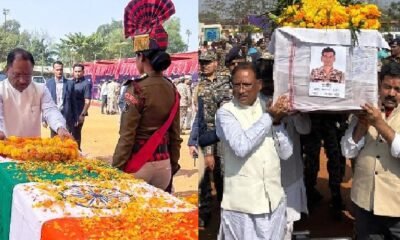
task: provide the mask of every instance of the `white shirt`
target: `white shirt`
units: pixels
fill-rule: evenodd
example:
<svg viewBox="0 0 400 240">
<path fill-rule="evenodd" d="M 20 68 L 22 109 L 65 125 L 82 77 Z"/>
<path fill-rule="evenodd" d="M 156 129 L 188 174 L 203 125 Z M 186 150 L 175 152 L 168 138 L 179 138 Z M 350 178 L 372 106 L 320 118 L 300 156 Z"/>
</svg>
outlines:
<svg viewBox="0 0 400 240">
<path fill-rule="evenodd" d="M 101 90 L 101 95 L 103 96 L 107 96 L 108 95 L 108 91 L 107 84 L 105 81 L 102 85 Z"/>
<path fill-rule="evenodd" d="M 59 110 L 62 110 L 63 102 L 63 90 L 64 78 L 59 79 L 61 80 L 55 79 L 56 87 L 56 103 Z"/>
<path fill-rule="evenodd" d="M 43 92 L 40 103 L 41 111 L 42 116 L 53 130 L 56 131 L 61 127 L 66 128 L 66 121 L 58 109 L 53 100 L 49 91 L 46 86 L 40 86 L 43 87 Z M 3 101 L 3 97 L 0 93 L 0 131 L 6 133 L 4 121 L 4 112 Z M 8 79 L 5 79 L 3 83 L 7 87 L 9 88 L 12 93 L 16 95 L 21 95 L 25 92 L 20 92 L 16 89 L 9 83 Z M 38 120 L 38 124 L 40 124 L 41 120 Z M 38 117 L 40 118 L 40 114 Z M 30 83 L 33 84 L 35 83 Z"/>
<path fill-rule="evenodd" d="M 283 125 L 273 126 L 272 124 L 273 120 L 268 113 L 263 113 L 260 119 L 248 129 L 243 129 L 240 123 L 233 114 L 222 108 L 217 111 L 216 132 L 217 135 L 220 139 L 228 142 L 236 155 L 243 158 L 253 152 L 256 147 L 260 145 L 265 138 L 267 133 L 272 130 L 277 153 L 282 160 L 286 160 L 292 155 L 293 151 L 292 142 L 289 140 L 287 132 Z"/>
<path fill-rule="evenodd" d="M 356 143 L 354 142 L 353 137 L 354 128 L 355 128 L 358 122 L 358 117 L 354 116 L 349 126 L 341 140 L 341 144 L 342 154 L 347 158 L 354 158 L 358 155 L 360 150 L 364 147 L 365 142 L 365 138 L 364 136 Z M 391 155 L 396 158 L 400 158 L 400 135 L 399 133 L 395 133 L 395 137 L 392 143 L 391 148 Z"/>
</svg>

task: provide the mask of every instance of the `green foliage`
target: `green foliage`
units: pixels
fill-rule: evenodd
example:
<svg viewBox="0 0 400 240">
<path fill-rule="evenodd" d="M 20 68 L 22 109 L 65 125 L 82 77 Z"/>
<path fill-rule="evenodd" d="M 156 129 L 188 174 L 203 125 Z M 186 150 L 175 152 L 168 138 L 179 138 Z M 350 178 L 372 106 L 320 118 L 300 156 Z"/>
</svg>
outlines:
<svg viewBox="0 0 400 240">
<path fill-rule="evenodd" d="M 386 32 L 394 31 L 391 28 L 397 26 L 398 29 L 400 26 L 400 2 L 392 2 L 389 6 L 389 7 L 385 9 L 381 9 L 382 13 L 381 20 L 382 25 L 381 27 L 381 31 Z"/>
<path fill-rule="evenodd" d="M 229 1 L 223 0 L 201 0 L 201 4 L 203 4 L 206 6 L 203 11 L 200 12 L 199 18 L 201 22 L 212 22 L 217 23 L 221 18 L 229 22 L 240 23 L 245 19 L 246 19 L 248 15 L 253 14 L 260 15 L 272 9 L 275 1 L 271 0 L 259 0 L 255 1 L 243 0 L 233 0 Z M 287 0 L 284 2 L 288 2 Z"/>
<path fill-rule="evenodd" d="M 113 21 L 108 24 L 104 24 L 98 27 L 96 34 L 98 41 L 103 43 L 102 49 L 97 53 L 97 59 L 108 59 L 127 58 L 133 56 L 132 43 L 132 39 L 125 39 L 123 30 L 123 26 L 122 21 L 111 20 Z"/>
<path fill-rule="evenodd" d="M 6 24 L 3 23 L 3 24 L 2 28 L 6 30 L 7 32 L 15 34 L 19 34 L 20 30 L 20 23 L 18 21 L 11 19 L 12 20 L 7 20 Z M 5 27 L 3 26 L 6 25 Z"/>
<path fill-rule="evenodd" d="M 20 26 L 19 22 L 18 22 L 14 20 L 8 20 L 5 28 L 4 24 L 0 26 L 0 63 L 2 63 L 6 62 L 7 54 L 13 49 L 17 47 L 26 47 L 29 43 L 29 37 L 25 31 L 21 35 L 19 31 Z"/>
<path fill-rule="evenodd" d="M 3 27 L 0 30 L 0 62 L 5 62 L 8 52 L 17 46 L 19 41 L 19 37 L 17 34 L 5 32 Z"/>
<path fill-rule="evenodd" d="M 133 53 L 132 40 L 130 39 L 125 39 L 122 26 L 122 22 L 119 22 L 119 25 L 115 27 L 117 28 L 111 28 L 107 35 L 103 37 L 105 44 L 103 49 L 103 53 L 105 58 L 126 58 L 131 57 L 135 54 Z M 99 33 L 98 31 L 98 36 L 103 36 Z M 112 27 L 112 23 L 111 26 Z"/>
<path fill-rule="evenodd" d="M 298 4 L 302 3 L 301 2 L 301 0 L 278 0 L 274 8 L 270 12 L 276 16 L 282 15 L 281 14 L 285 8 L 291 5 Z"/>
<path fill-rule="evenodd" d="M 164 27 L 166 31 L 168 34 L 169 45 L 168 46 L 168 52 L 173 53 L 183 52 L 187 49 L 187 45 L 184 43 L 180 34 L 180 19 L 176 17 L 173 17 L 164 23 Z"/>
<path fill-rule="evenodd" d="M 31 34 L 26 33 L 25 37 L 29 39 L 24 48 L 29 51 L 31 52 L 34 57 L 37 64 L 40 65 L 50 65 L 54 62 L 54 58 L 56 54 L 51 44 L 50 37 L 45 33 L 39 33 L 35 32 Z"/>
<path fill-rule="evenodd" d="M 87 36 L 80 32 L 70 33 L 61 38 L 59 44 L 53 44 L 47 33 L 41 33 L 35 32 L 31 33 L 26 31 L 20 32 L 21 24 L 15 20 L 7 20 L 5 28 L 3 23 L 0 27 L 0 63 L 5 64 L 8 52 L 17 47 L 24 48 L 32 53 L 38 65 L 50 65 L 56 60 L 61 60 L 68 67 L 77 62 L 87 62 L 102 59 L 113 59 L 133 57 L 133 53 L 132 40 L 124 37 L 122 21 L 111 20 L 111 23 L 100 25 L 95 33 Z M 180 22 L 178 18 L 173 18 L 164 24 L 169 36 L 169 52 L 173 53 L 185 51 L 187 47 L 180 35 Z"/>
<path fill-rule="evenodd" d="M 96 53 L 101 51 L 105 43 L 99 39 L 98 35 L 94 34 L 87 36 L 84 35 L 80 32 L 77 33 L 70 33 L 66 35 L 66 38 L 60 39 L 61 43 L 58 46 L 58 50 L 65 52 L 69 52 L 70 60 L 73 62 L 80 62 L 91 61 L 95 59 Z"/>
</svg>

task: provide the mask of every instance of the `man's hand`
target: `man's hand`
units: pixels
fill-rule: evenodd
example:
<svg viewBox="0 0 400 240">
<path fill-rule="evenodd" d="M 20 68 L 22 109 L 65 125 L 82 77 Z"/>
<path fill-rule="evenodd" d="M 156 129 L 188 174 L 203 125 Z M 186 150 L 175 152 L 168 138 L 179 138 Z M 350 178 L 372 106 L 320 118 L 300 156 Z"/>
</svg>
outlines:
<svg viewBox="0 0 400 240">
<path fill-rule="evenodd" d="M 205 161 L 205 165 L 211 170 L 213 170 L 215 166 L 215 159 L 213 155 L 205 155 L 204 157 Z"/>
<path fill-rule="evenodd" d="M 42 126 L 45 128 L 49 127 L 48 126 L 47 122 L 42 122 Z"/>
<path fill-rule="evenodd" d="M 83 124 L 85 119 L 85 116 L 84 115 L 80 115 L 78 119 L 78 123 L 77 121 L 76 126 L 80 125 L 78 124 Z"/>
<path fill-rule="evenodd" d="M 189 153 L 194 159 L 194 155 L 197 154 L 198 156 L 198 150 L 196 146 L 189 146 Z"/>
<path fill-rule="evenodd" d="M 0 140 L 4 140 L 6 138 L 4 132 L 0 131 Z"/>
<path fill-rule="evenodd" d="M 382 122 L 383 120 L 381 111 L 379 109 L 368 103 L 364 104 L 366 105 L 361 106 L 364 111 L 365 109 L 366 113 L 365 117 L 369 124 L 375 127 L 376 127 L 377 123 Z"/>
<path fill-rule="evenodd" d="M 63 139 L 66 138 L 71 138 L 71 139 L 73 138 L 71 134 L 63 127 L 59 127 L 61 128 L 58 128 L 57 133 L 58 136 Z"/>
<path fill-rule="evenodd" d="M 281 97 L 280 95 L 274 105 L 272 105 L 272 101 L 268 102 L 267 105 L 267 111 L 272 117 L 274 121 L 274 123 L 279 123 L 280 121 L 284 116 L 288 115 L 289 110 L 289 101 L 287 96 L 283 95 Z"/>
<path fill-rule="evenodd" d="M 373 126 L 385 141 L 390 145 L 391 145 L 395 137 L 396 132 L 384 121 L 381 111 L 372 105 L 368 103 L 361 107 L 365 110 L 366 114 L 366 120 L 367 118 L 369 124 Z"/>
<path fill-rule="evenodd" d="M 357 143 L 359 142 L 362 137 L 366 134 L 370 125 L 367 118 L 366 113 L 362 112 L 364 113 L 358 114 L 356 115 L 358 120 L 357 124 L 353 132 L 352 137 L 354 142 Z"/>
</svg>

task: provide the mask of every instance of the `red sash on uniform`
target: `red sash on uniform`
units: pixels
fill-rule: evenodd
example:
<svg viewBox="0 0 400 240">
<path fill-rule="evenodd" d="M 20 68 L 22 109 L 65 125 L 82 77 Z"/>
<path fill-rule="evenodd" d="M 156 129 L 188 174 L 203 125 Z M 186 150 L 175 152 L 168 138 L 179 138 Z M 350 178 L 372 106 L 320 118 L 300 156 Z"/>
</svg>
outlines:
<svg viewBox="0 0 400 240">
<path fill-rule="evenodd" d="M 179 94 L 175 89 L 175 102 L 173 106 L 169 116 L 166 122 L 152 135 L 138 152 L 132 155 L 131 159 L 128 161 L 124 171 L 128 173 L 134 173 L 138 171 L 151 157 L 162 140 L 167 131 L 171 125 L 176 115 L 177 111 L 179 107 Z"/>
</svg>

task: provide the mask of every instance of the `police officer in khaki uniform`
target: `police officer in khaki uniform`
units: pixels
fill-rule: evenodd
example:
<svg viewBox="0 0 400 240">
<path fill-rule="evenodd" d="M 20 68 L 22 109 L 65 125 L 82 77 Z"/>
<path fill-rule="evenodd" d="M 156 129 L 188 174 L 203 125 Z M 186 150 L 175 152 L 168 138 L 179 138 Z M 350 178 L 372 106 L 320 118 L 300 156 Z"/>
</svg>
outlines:
<svg viewBox="0 0 400 240">
<path fill-rule="evenodd" d="M 125 11 L 125 35 L 133 37 L 136 56 L 136 66 L 142 77 L 124 83 L 125 89 L 123 96 L 125 104 L 122 109 L 120 135 L 113 157 L 113 166 L 131 173 L 137 178 L 143 179 L 150 184 L 165 190 L 172 181 L 172 175 L 179 170 L 180 147 L 182 140 L 180 136 L 179 115 L 179 96 L 172 82 L 165 78 L 162 73 L 171 63 L 170 55 L 166 53 L 168 35 L 162 27 L 162 22 L 157 22 L 157 26 L 145 26 L 131 25 L 131 21 L 140 19 L 144 17 L 138 11 Z M 141 149 L 147 147 L 147 143 L 152 141 L 157 139 L 154 152 L 148 157 Z M 167 131 L 159 138 L 153 134 L 167 124 Z M 155 4 L 150 1 L 131 1 L 137 4 Z M 168 117 L 173 120 L 168 124 Z M 173 114 L 174 107 L 178 110 Z M 138 164 L 144 158 L 144 163 Z M 169 6 L 173 6 L 172 1 Z M 158 31 L 150 31 L 155 29 Z"/>
</svg>

